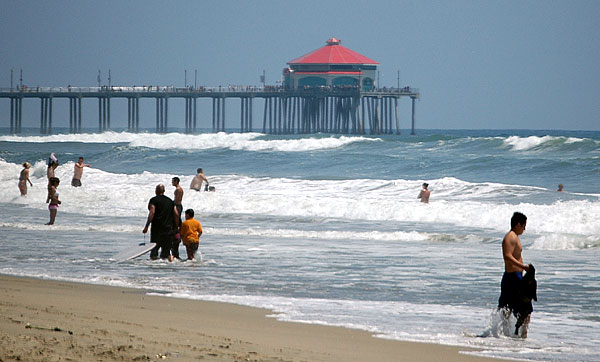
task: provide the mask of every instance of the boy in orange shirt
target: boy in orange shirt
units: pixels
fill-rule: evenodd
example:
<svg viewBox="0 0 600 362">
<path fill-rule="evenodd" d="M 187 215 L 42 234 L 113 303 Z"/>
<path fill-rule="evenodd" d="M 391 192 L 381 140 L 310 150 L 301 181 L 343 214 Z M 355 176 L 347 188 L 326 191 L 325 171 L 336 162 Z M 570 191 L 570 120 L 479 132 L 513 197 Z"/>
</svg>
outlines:
<svg viewBox="0 0 600 362">
<path fill-rule="evenodd" d="M 187 251 L 188 260 L 193 260 L 195 254 L 198 249 L 199 243 L 199 238 L 202 234 L 202 227 L 199 221 L 194 218 L 194 209 L 187 209 L 185 212 L 185 221 L 181 225 L 180 230 L 180 234 Z"/>
</svg>

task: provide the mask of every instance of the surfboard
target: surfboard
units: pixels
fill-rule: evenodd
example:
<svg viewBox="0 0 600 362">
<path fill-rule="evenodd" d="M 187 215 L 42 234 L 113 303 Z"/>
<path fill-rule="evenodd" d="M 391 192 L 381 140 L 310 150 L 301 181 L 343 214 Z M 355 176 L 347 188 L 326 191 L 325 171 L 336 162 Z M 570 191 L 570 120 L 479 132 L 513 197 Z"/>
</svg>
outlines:
<svg viewBox="0 0 600 362">
<path fill-rule="evenodd" d="M 147 243 L 143 242 L 131 247 L 126 249 L 113 256 L 113 259 L 119 262 L 133 259 L 142 255 L 148 252 L 153 249 L 156 245 L 156 243 Z"/>
</svg>

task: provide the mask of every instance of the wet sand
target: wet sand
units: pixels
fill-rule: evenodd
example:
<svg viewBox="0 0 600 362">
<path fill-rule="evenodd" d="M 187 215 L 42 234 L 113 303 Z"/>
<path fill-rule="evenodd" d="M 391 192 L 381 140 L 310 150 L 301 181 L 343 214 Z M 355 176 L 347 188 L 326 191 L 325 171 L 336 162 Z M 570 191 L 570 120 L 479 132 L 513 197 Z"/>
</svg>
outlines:
<svg viewBox="0 0 600 362">
<path fill-rule="evenodd" d="M 0 361 L 235 361 L 344 362 L 461 361 L 502 361 L 462 354 L 465 348 L 429 344 L 394 341 L 375 338 L 368 332 L 343 328 L 284 322 L 266 316 L 272 314 L 270 310 L 246 307 L 225 303 L 196 301 L 147 295 L 143 290 L 24 278 L 0 275 Z"/>
</svg>

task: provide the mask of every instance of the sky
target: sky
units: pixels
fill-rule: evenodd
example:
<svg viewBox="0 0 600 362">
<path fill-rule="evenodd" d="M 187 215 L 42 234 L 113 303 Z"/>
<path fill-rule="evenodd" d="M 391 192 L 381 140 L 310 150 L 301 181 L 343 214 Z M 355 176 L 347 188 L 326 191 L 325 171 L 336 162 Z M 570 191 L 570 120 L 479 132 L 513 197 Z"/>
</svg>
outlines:
<svg viewBox="0 0 600 362">
<path fill-rule="evenodd" d="M 510 0 L 506 1 L 352 0 L 255 1 L 207 0 L 153 1 L 0 0 L 0 88 L 10 88 L 12 68 L 14 85 L 19 82 L 19 72 L 23 70 L 23 83 L 29 86 L 96 86 L 99 69 L 102 84 L 108 84 L 107 75 L 110 68 L 112 85 L 185 85 L 193 85 L 195 70 L 197 84 L 207 86 L 260 85 L 259 76 L 265 71 L 267 84 L 277 84 L 287 62 L 322 46 L 332 36 L 341 39 L 343 45 L 379 62 L 379 86 L 395 87 L 398 83 L 419 89 L 422 98 L 416 103 L 416 127 L 423 129 L 525 129 L 548 130 L 600 130 L 600 1 Z M 23 127 L 39 125 L 39 100 L 24 100 Z M 54 125 L 68 125 L 68 101 L 55 101 Z M 112 124 L 127 125 L 126 100 L 112 105 Z M 169 121 L 183 124 L 184 102 L 169 104 Z M 8 127 L 10 114 L 8 99 L 0 99 L 0 127 Z M 97 122 L 97 103 L 85 105 L 84 124 Z M 153 102 L 141 104 L 141 116 L 151 124 L 155 119 Z M 401 101 L 402 128 L 409 128 L 410 100 Z M 211 105 L 202 103 L 200 108 L 208 128 Z"/>
</svg>

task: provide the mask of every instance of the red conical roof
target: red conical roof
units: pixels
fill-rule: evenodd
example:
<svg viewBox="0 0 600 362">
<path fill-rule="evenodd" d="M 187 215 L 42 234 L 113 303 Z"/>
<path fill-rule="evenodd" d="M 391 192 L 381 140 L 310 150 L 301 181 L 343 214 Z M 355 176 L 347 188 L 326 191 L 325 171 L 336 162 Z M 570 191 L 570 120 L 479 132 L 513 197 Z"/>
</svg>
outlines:
<svg viewBox="0 0 600 362">
<path fill-rule="evenodd" d="M 296 64 L 379 64 L 379 63 L 352 50 L 340 45 L 341 40 L 333 37 L 326 41 L 327 45 L 293 60 L 287 63 L 291 65 Z"/>
</svg>

